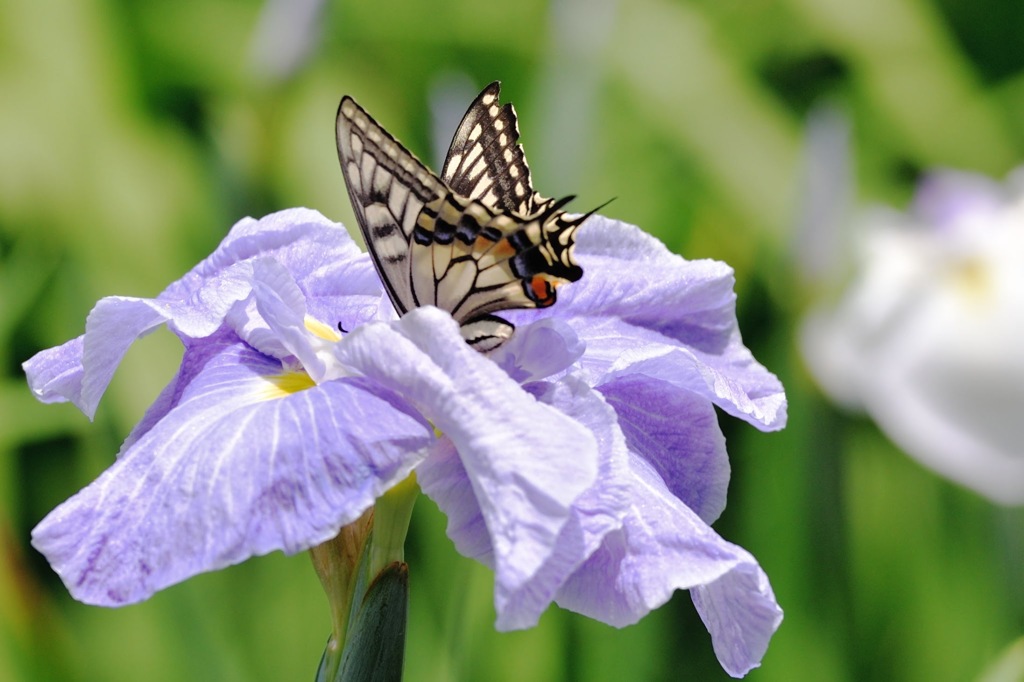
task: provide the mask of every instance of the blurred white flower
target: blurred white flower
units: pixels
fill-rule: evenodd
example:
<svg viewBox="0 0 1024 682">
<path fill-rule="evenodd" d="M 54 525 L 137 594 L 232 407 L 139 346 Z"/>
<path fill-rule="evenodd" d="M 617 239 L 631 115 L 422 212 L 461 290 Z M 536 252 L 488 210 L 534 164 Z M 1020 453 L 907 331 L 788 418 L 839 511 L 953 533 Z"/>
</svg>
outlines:
<svg viewBox="0 0 1024 682">
<path fill-rule="evenodd" d="M 851 234 L 855 277 L 835 304 L 818 306 L 807 316 L 800 337 L 808 366 L 827 394 L 842 405 L 866 411 L 892 440 L 920 462 L 943 475 L 1004 505 L 1024 504 L 1024 174 L 1024 168 L 1002 185 L 980 176 L 949 171 L 939 172 L 924 180 L 908 213 L 878 210 L 865 217 Z"/>
</svg>

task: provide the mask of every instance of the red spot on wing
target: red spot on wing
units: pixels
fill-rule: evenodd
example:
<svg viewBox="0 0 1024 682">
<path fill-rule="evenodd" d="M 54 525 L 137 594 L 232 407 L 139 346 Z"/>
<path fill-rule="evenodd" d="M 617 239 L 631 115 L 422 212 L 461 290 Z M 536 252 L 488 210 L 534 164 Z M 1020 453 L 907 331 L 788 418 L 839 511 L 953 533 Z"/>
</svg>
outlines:
<svg viewBox="0 0 1024 682">
<path fill-rule="evenodd" d="M 546 307 L 552 305 L 555 301 L 555 297 L 554 288 L 544 275 L 536 275 L 531 280 L 529 285 L 533 295 L 532 298 L 536 301 L 537 307 Z"/>
</svg>

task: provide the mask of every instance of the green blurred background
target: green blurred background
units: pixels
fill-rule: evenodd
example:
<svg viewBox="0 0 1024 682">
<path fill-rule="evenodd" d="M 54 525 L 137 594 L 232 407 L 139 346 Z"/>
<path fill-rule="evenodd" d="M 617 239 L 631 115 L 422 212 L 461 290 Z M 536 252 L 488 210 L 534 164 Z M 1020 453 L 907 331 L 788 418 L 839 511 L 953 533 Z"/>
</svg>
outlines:
<svg viewBox="0 0 1024 682">
<path fill-rule="evenodd" d="M 729 506 L 715 528 L 756 555 L 769 576 L 786 617 L 753 680 L 974 680 L 1024 631 L 1024 514 L 999 508 L 938 478 L 898 452 L 868 420 L 836 412 L 810 382 L 795 346 L 796 325 L 819 284 L 801 276 L 794 255 L 808 215 L 837 220 L 843 201 L 905 204 L 921 170 L 942 164 L 1001 176 L 1021 160 L 1024 141 L 1024 6 L 1017 0 L 591 0 L 501 2 L 365 0 L 266 4 L 258 0 L 4 0 L 0 5 L 0 649 L 0 680 L 311 680 L 330 627 L 327 606 L 307 556 L 270 555 L 172 587 L 140 605 L 110 611 L 75 603 L 27 539 L 35 522 L 105 469 L 131 426 L 172 375 L 181 352 L 170 333 L 153 334 L 132 349 L 91 424 L 72 407 L 37 405 L 25 385 L 19 364 L 36 351 L 79 335 L 94 300 L 106 295 L 153 296 L 212 249 L 236 219 L 297 205 L 353 224 L 333 145 L 333 119 L 341 94 L 352 94 L 412 150 L 434 166 L 464 108 L 482 85 L 500 78 L 505 100 L 515 102 L 536 185 L 545 195 L 578 194 L 579 211 L 616 197 L 603 213 L 640 225 L 686 256 L 724 259 L 736 268 L 741 328 L 756 356 L 783 379 L 791 402 L 789 428 L 771 436 L 724 417 L 733 467 Z M 454 553 L 435 505 L 423 498 L 416 508 L 409 548 L 412 587 L 407 680 L 725 680 L 685 592 L 634 627 L 619 630 L 552 608 L 534 630 L 496 634 L 489 572 Z M 852 172 L 844 181 L 842 157 L 830 159 L 836 200 L 808 211 L 805 132 L 809 115 L 823 107 L 847 117 Z"/>
</svg>

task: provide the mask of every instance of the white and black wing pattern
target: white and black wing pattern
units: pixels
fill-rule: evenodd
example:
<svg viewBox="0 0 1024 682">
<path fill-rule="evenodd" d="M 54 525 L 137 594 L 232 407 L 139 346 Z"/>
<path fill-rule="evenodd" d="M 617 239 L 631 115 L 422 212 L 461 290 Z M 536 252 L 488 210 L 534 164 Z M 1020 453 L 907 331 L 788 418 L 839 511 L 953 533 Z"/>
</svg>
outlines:
<svg viewBox="0 0 1024 682">
<path fill-rule="evenodd" d="M 440 180 L 371 117 L 351 97 L 345 96 L 340 103 L 336 120 L 336 135 L 339 158 L 352 206 L 368 249 L 396 310 L 400 316 L 418 305 L 413 295 L 411 254 L 410 250 L 417 221 L 426 205 L 447 194 L 448 190 Z"/>
<path fill-rule="evenodd" d="M 470 105 L 453 138 L 442 169 L 441 178 L 447 185 L 460 194 L 500 210 L 526 216 L 532 215 L 551 200 L 538 195 L 532 186 L 531 175 L 522 146 L 518 143 L 519 131 L 516 113 L 512 103 L 500 104 L 500 83 L 496 80 L 486 87 Z"/>
<path fill-rule="evenodd" d="M 486 201 L 487 197 L 470 197 L 434 175 L 348 96 L 339 105 L 336 127 L 339 158 L 353 208 L 368 249 L 396 310 L 401 315 L 420 305 L 435 305 L 450 312 L 461 326 L 464 339 L 482 353 L 494 349 L 510 337 L 515 327 L 492 313 L 505 309 L 546 307 L 555 303 L 555 286 L 580 279 L 582 270 L 573 258 L 573 234 L 587 216 L 568 219 L 560 209 L 572 198 L 545 202 L 526 215 Z"/>
</svg>

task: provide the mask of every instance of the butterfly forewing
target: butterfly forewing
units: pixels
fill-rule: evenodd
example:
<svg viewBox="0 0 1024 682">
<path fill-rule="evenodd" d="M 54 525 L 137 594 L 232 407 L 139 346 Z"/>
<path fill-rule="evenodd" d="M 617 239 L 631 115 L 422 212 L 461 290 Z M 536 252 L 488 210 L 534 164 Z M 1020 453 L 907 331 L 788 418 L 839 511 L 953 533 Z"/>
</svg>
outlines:
<svg viewBox="0 0 1024 682">
<path fill-rule="evenodd" d="M 336 124 L 339 158 L 350 197 L 362 234 L 396 310 L 402 315 L 421 303 L 415 300 L 413 285 L 414 260 L 411 250 L 417 225 L 423 221 L 424 206 L 439 201 L 449 192 L 443 183 L 388 133 L 351 98 L 345 97 L 340 104 Z"/>
<path fill-rule="evenodd" d="M 514 109 L 497 105 L 498 83 L 492 84 L 475 100 L 459 127 L 446 160 L 444 181 L 430 171 L 348 96 L 340 102 L 336 126 L 339 157 L 353 207 L 368 249 L 399 315 L 421 305 L 435 305 L 446 310 L 460 323 L 464 339 L 480 352 L 494 349 L 510 337 L 515 326 L 490 313 L 506 309 L 544 307 L 554 303 L 557 284 L 578 279 L 583 273 L 572 257 L 572 238 L 582 219 L 567 220 L 560 209 L 567 199 L 556 202 L 539 197 L 531 188 L 529 170 L 519 144 Z"/>
<path fill-rule="evenodd" d="M 485 88 L 469 107 L 452 140 L 441 174 L 442 180 L 458 193 L 503 211 L 529 216 L 549 200 L 537 194 L 532 187 L 530 171 L 519 138 L 518 122 L 514 107 L 510 104 L 501 105 L 499 101 L 500 83 L 494 82 Z"/>
</svg>

